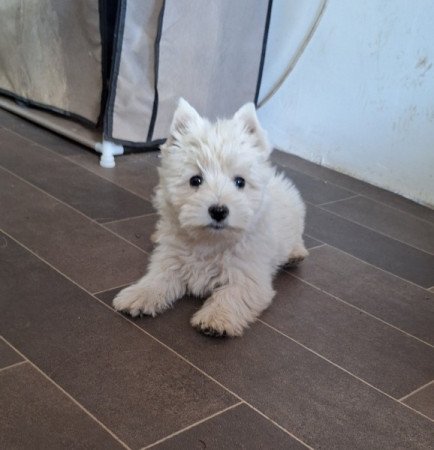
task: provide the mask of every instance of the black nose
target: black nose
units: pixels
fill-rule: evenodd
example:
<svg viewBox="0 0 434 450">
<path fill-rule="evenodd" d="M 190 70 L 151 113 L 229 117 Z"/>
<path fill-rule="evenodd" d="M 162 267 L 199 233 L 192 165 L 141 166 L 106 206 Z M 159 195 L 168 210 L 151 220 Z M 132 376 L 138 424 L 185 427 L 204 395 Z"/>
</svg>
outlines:
<svg viewBox="0 0 434 450">
<path fill-rule="evenodd" d="M 229 213 L 229 209 L 224 205 L 211 205 L 208 210 L 211 217 L 213 219 L 218 222 L 222 221 L 227 217 Z"/>
</svg>

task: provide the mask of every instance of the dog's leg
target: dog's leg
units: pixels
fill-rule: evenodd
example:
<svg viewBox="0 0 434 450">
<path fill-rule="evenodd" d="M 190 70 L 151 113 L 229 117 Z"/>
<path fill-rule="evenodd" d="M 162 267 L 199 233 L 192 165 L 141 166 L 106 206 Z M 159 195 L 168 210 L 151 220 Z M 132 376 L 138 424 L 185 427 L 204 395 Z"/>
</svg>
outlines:
<svg viewBox="0 0 434 450">
<path fill-rule="evenodd" d="M 162 255 L 157 251 L 153 256 L 147 274 L 136 283 L 122 290 L 113 300 L 113 305 L 116 310 L 128 313 L 133 317 L 144 314 L 154 316 L 162 312 L 169 307 L 178 299 L 184 295 L 186 289 L 185 285 L 180 278 L 177 263 L 170 264 L 170 259 L 162 259 Z"/>
<path fill-rule="evenodd" d="M 191 322 L 192 326 L 196 328 L 204 334 L 217 337 L 222 336 L 229 336 L 233 337 L 242 335 L 245 328 L 257 318 L 263 310 L 269 306 L 275 293 L 272 288 L 271 277 L 254 282 L 250 277 L 244 276 L 234 284 L 230 284 L 215 291 L 210 298 L 206 301 L 201 309 L 192 317 Z"/>
</svg>

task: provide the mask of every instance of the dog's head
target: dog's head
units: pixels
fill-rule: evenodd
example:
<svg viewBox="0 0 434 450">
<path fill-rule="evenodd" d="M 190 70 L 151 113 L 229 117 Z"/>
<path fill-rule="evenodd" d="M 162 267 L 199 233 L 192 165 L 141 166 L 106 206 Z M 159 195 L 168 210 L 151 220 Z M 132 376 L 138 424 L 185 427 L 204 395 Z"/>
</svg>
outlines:
<svg viewBox="0 0 434 450">
<path fill-rule="evenodd" d="M 240 108 L 230 120 L 219 120 L 213 124 L 201 117 L 185 100 L 181 99 L 174 115 L 168 140 L 162 147 L 162 166 L 160 170 L 160 192 L 178 220 L 180 225 L 191 237 L 199 239 L 228 236 L 238 236 L 253 226 L 262 204 L 266 186 L 273 172 L 267 162 L 271 149 L 265 134 L 258 121 L 254 105 L 249 103 Z"/>
</svg>

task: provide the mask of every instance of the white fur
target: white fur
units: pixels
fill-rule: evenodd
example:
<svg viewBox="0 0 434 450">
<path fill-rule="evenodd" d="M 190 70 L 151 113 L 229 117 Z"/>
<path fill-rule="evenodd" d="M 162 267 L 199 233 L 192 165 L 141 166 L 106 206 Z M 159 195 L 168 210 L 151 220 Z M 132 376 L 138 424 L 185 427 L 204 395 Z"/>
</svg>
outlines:
<svg viewBox="0 0 434 450">
<path fill-rule="evenodd" d="M 208 298 L 201 309 L 192 317 L 191 324 L 205 333 L 221 335 L 237 336 L 269 306 L 275 293 L 272 286 L 272 277 L 281 265 L 303 259 L 307 254 L 302 237 L 304 227 L 305 207 L 297 189 L 282 175 L 277 174 L 268 161 L 271 148 L 258 122 L 253 103 L 243 106 L 231 120 L 220 120 L 213 124 L 202 118 L 185 100 L 181 99 L 173 119 L 170 136 L 162 149 L 162 165 L 159 170 L 160 182 L 156 189 L 155 204 L 160 216 L 155 235 L 156 247 L 151 257 L 147 274 L 135 284 L 121 291 L 113 301 L 114 308 L 136 316 L 143 313 L 154 316 L 162 312 L 186 293 Z M 225 205 L 230 209 L 222 229 L 209 228 L 213 221 L 207 209 L 214 204 Z M 195 174 L 204 177 L 200 187 L 191 187 L 189 181 Z M 242 190 L 233 183 L 235 176 L 242 176 L 247 182 Z"/>
</svg>

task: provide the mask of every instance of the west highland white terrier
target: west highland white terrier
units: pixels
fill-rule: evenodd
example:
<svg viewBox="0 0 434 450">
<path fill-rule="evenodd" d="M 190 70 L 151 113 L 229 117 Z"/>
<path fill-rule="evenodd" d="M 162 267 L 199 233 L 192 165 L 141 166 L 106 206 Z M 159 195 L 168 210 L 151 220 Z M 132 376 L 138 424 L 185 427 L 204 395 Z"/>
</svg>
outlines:
<svg viewBox="0 0 434 450">
<path fill-rule="evenodd" d="M 162 160 L 154 202 L 160 216 L 154 238 L 156 245 L 150 260 L 147 274 L 135 284 L 121 291 L 113 301 L 114 308 L 134 316 L 142 314 L 154 316 L 162 312 L 187 293 L 200 297 L 209 297 L 191 319 L 191 325 L 205 334 L 215 336 L 237 336 L 269 306 L 275 293 L 272 286 L 272 277 L 283 264 L 300 262 L 307 255 L 302 236 L 304 227 L 305 207 L 298 191 L 291 182 L 273 168 L 267 160 L 272 149 L 258 121 L 254 105 L 250 103 L 245 105 L 229 120 L 219 120 L 213 124 L 202 117 L 182 98 L 174 115 L 169 137 L 161 149 Z"/>
</svg>

